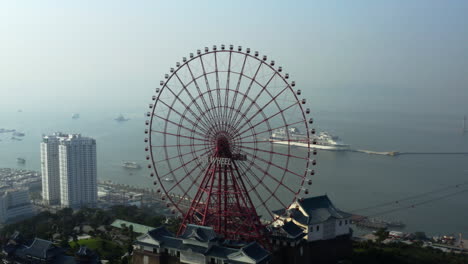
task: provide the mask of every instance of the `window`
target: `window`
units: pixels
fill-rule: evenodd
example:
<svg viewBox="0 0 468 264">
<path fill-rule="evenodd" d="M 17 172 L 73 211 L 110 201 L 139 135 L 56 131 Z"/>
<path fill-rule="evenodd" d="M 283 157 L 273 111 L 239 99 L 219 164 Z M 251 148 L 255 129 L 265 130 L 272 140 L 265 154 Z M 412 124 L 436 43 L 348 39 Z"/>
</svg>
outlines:
<svg viewBox="0 0 468 264">
<path fill-rule="evenodd" d="M 349 224 L 348 223 L 348 220 L 345 220 L 345 225 Z"/>
<path fill-rule="evenodd" d="M 319 231 L 319 225 L 316 226 L 316 231 Z"/>
<path fill-rule="evenodd" d="M 340 227 L 342 225 L 342 221 L 340 219 L 339 224 Z"/>
</svg>

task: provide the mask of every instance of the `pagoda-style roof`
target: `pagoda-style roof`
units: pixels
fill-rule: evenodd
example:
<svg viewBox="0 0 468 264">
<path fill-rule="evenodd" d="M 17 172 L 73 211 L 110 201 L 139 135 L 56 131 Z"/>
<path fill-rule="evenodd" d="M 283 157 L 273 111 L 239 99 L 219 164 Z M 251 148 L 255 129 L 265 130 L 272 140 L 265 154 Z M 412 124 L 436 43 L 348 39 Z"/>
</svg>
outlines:
<svg viewBox="0 0 468 264">
<path fill-rule="evenodd" d="M 184 239 L 194 239 L 201 242 L 208 242 L 213 241 L 217 239 L 217 235 L 213 229 L 212 227 L 201 226 L 189 224 L 186 228 L 184 232 L 180 237 Z"/>
<path fill-rule="evenodd" d="M 336 208 L 326 194 L 321 196 L 305 198 L 296 202 L 296 208 L 292 207 L 287 210 L 283 209 L 274 211 L 272 212 L 280 216 L 282 215 L 290 217 L 297 222 L 303 225 L 311 225 L 321 223 L 326 221 L 331 218 L 338 219 L 343 219 L 351 217 L 351 214 L 347 213 Z"/>
<path fill-rule="evenodd" d="M 239 248 L 230 248 L 222 244 L 218 236 L 211 227 L 200 226 L 188 224 L 182 236 L 176 237 L 163 226 L 156 228 L 137 238 L 135 244 L 148 247 L 176 249 L 182 252 L 189 252 L 203 255 L 209 257 L 214 257 L 222 260 L 226 263 L 244 263 L 245 258 L 250 259 L 250 263 L 264 263 L 270 256 L 269 252 L 264 249 L 256 242 L 252 242 Z"/>
</svg>

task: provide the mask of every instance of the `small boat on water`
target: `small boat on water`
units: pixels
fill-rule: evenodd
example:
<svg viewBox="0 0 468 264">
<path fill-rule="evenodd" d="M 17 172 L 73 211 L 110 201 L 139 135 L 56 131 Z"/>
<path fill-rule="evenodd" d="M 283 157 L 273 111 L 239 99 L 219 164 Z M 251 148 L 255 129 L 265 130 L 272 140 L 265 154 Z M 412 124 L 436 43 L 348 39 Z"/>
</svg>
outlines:
<svg viewBox="0 0 468 264">
<path fill-rule="evenodd" d="M 174 182 L 174 179 L 170 177 L 166 177 L 161 180 L 163 181 L 170 182 Z"/>
<path fill-rule="evenodd" d="M 122 167 L 129 169 L 140 169 L 141 167 L 138 163 L 130 161 L 124 161 L 122 165 Z"/>
<path fill-rule="evenodd" d="M 80 117 L 81 116 L 77 113 L 75 113 L 72 115 L 72 119 L 79 119 Z"/>
<path fill-rule="evenodd" d="M 129 120 L 131 119 L 126 118 L 121 114 L 116 118 L 114 119 L 115 121 L 120 122 L 124 122 Z"/>
<path fill-rule="evenodd" d="M 17 159 L 17 163 L 20 164 L 25 164 L 26 162 L 27 161 L 23 158 L 19 157 Z"/>
<path fill-rule="evenodd" d="M 25 135 L 26 134 L 18 131 L 14 131 L 16 132 L 13 132 L 13 136 L 16 137 L 24 137 Z"/>
</svg>

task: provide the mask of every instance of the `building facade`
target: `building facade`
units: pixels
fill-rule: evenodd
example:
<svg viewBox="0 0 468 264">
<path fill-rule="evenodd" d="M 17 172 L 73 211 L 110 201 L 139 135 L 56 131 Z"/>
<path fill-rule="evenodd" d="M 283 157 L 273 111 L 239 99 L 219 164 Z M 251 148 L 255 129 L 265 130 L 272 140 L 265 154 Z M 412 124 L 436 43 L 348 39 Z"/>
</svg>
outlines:
<svg viewBox="0 0 468 264">
<path fill-rule="evenodd" d="M 350 227 L 351 225 L 351 214 L 342 211 L 336 208 L 326 194 L 322 196 L 312 197 L 296 201 L 286 211 L 285 209 L 274 211 L 274 214 L 280 218 L 276 225 L 282 225 L 286 222 L 291 221 L 302 228 L 307 236 L 303 237 L 309 241 L 330 240 L 342 236 L 349 236 L 352 231 Z"/>
<path fill-rule="evenodd" d="M 35 214 L 34 208 L 30 201 L 29 193 L 27 189 L 9 189 L 0 191 L 0 223 L 3 223 L 17 219 L 22 219 L 31 216 Z"/>
<path fill-rule="evenodd" d="M 44 136 L 40 145 L 41 151 L 41 162 L 42 184 L 42 192 L 43 202 L 48 205 L 60 205 L 60 184 L 58 148 L 59 142 L 61 137 L 65 137 L 67 135 L 60 133 L 55 133 L 48 136 Z"/>
<path fill-rule="evenodd" d="M 41 146 L 43 181 L 43 195 L 45 203 L 51 205 L 58 204 L 64 207 L 78 208 L 84 206 L 95 207 L 97 202 L 97 172 L 96 143 L 93 138 L 83 137 L 79 134 L 72 134 L 54 133 L 53 135 L 44 137 Z"/>
</svg>

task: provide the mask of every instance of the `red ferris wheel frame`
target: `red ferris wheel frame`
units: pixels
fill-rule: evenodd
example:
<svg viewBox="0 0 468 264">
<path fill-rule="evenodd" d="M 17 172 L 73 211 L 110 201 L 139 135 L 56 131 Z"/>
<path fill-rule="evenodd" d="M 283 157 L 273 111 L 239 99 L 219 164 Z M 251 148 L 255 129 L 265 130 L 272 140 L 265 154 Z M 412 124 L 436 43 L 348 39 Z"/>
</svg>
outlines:
<svg viewBox="0 0 468 264">
<path fill-rule="evenodd" d="M 312 184 L 307 177 L 315 173 L 310 167 L 317 163 L 310 157 L 317 152 L 311 148 L 310 136 L 316 131 L 308 129 L 313 120 L 305 117 L 311 110 L 304 109 L 305 99 L 299 99 L 302 90 L 294 90 L 295 82 L 288 83 L 289 74 L 282 74 L 282 67 L 274 68 L 275 62 L 267 63 L 267 56 L 259 56 L 258 52 L 251 53 L 249 48 L 244 53 L 240 45 L 236 51 L 231 44 L 227 49 L 223 44 L 219 50 L 214 45 L 211 51 L 206 47 L 204 53 L 199 50 L 176 64 L 160 83 L 161 87 L 156 89 L 148 116 L 145 142 L 150 143 L 146 149 L 152 176 L 157 178 L 153 184 L 162 186 L 156 190 L 168 201 L 173 213 L 179 212 L 184 218 L 179 233 L 189 224 L 212 226 L 217 233 L 227 239 L 239 240 L 261 240 L 264 232 L 265 221 L 261 221 L 258 210 L 262 211 L 270 221 L 275 220 L 273 209 L 288 208 L 301 193 L 308 194 L 308 190 L 303 187 L 304 183 Z M 290 128 L 306 130 L 299 139 L 290 133 Z M 278 140 L 270 135 L 281 130 L 285 138 Z M 300 142 L 306 147 L 303 151 L 294 149 L 294 142 Z"/>
</svg>

